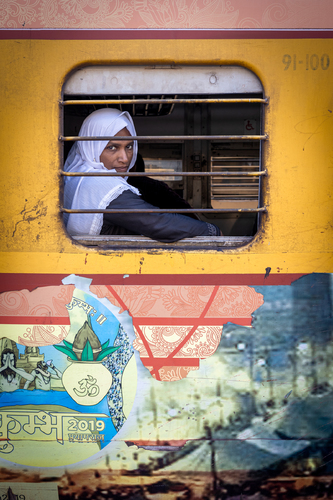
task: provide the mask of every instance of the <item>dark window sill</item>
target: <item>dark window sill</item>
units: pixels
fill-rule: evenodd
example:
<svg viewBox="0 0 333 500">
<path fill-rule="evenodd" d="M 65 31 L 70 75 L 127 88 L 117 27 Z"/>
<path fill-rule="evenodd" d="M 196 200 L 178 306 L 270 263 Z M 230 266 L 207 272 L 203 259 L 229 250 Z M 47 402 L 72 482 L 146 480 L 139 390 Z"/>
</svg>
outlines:
<svg viewBox="0 0 333 500">
<path fill-rule="evenodd" d="M 89 247 L 108 249 L 135 249 L 140 248 L 141 250 L 148 249 L 182 249 L 193 250 L 208 249 L 237 248 L 245 245 L 251 242 L 253 238 L 252 236 L 231 236 L 209 237 L 205 236 L 190 238 L 185 238 L 176 242 L 168 243 L 164 243 L 142 236 L 91 236 L 73 236 L 72 239 L 76 242 Z"/>
</svg>

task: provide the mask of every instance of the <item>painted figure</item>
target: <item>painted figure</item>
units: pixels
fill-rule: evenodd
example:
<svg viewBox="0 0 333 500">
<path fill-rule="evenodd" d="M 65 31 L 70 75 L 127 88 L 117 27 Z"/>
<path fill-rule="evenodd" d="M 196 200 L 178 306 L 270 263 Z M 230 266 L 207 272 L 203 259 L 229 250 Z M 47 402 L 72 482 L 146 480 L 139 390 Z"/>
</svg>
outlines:
<svg viewBox="0 0 333 500">
<path fill-rule="evenodd" d="M 32 374 L 27 373 L 24 369 L 18 368 L 16 366 L 16 358 L 15 354 L 13 350 L 8 348 L 4 349 L 1 355 L 0 380 L 0 392 L 12 392 L 20 388 L 20 382 L 22 378 L 26 379 L 26 384 L 30 384 L 34 378 Z"/>
<path fill-rule="evenodd" d="M 55 367 L 52 362 L 46 363 L 41 361 L 37 363 L 37 368 L 31 372 L 32 379 L 27 381 L 25 384 L 24 389 L 28 389 L 29 385 L 30 385 L 31 381 L 35 380 L 36 389 L 47 391 L 51 390 L 51 379 L 61 379 L 63 373 Z M 48 372 L 50 367 L 55 373 Z"/>
</svg>

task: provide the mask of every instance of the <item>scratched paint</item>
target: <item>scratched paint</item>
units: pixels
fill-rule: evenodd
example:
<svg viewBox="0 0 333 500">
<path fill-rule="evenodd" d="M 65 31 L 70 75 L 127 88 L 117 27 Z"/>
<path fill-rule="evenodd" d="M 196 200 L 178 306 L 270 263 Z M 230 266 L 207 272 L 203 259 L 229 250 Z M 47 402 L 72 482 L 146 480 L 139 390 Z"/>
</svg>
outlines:
<svg viewBox="0 0 333 500">
<path fill-rule="evenodd" d="M 21 224 L 25 227 L 33 221 L 37 220 L 47 215 L 47 207 L 42 200 L 40 201 L 31 208 L 29 208 L 26 203 L 23 209 L 18 216 L 13 228 L 12 236 L 14 237 L 16 232 Z"/>
</svg>

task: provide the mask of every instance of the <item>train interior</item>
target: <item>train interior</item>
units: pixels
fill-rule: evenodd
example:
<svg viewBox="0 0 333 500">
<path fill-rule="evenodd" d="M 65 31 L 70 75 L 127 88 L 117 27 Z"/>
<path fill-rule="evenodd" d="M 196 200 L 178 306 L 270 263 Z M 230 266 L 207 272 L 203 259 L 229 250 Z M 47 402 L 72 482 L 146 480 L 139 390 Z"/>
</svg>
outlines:
<svg viewBox="0 0 333 500">
<path fill-rule="evenodd" d="M 263 88 L 258 78 L 247 69 L 235 66 L 207 67 L 131 67 L 95 66 L 81 69 L 70 75 L 63 88 L 63 101 L 86 101 L 82 104 L 63 105 L 63 136 L 76 136 L 85 117 L 97 109 L 108 106 L 129 112 L 133 118 L 138 136 L 157 136 L 153 141 L 139 141 L 139 152 L 144 161 L 145 173 L 167 172 L 174 175 L 154 177 L 160 181 L 165 182 L 195 209 L 216 209 L 214 213 L 196 213 L 200 219 L 218 225 L 225 236 L 252 237 L 258 230 L 260 213 L 252 212 L 238 213 L 237 209 L 255 209 L 261 206 L 261 177 L 245 177 L 242 173 L 262 171 L 262 141 L 248 136 L 263 134 L 263 104 L 256 102 L 230 102 L 234 100 L 264 98 Z M 154 103 L 123 103 L 102 104 L 104 100 L 122 101 L 139 100 L 154 100 Z M 228 177 L 200 176 L 202 172 L 228 172 Z M 64 161 L 73 143 L 64 142 Z M 231 139 L 212 139 L 208 136 L 239 136 Z M 198 176 L 180 176 L 184 172 L 198 172 Z M 169 99 L 183 100 L 180 104 L 162 102 Z M 171 136 L 171 140 L 157 140 L 159 136 Z M 191 136 L 206 136 L 200 140 L 191 140 Z M 218 99 L 230 99 L 228 102 L 211 102 Z M 91 104 L 87 100 L 100 101 Z M 184 140 L 184 136 L 188 136 L 190 140 Z M 234 211 L 220 212 L 227 209 Z"/>
</svg>

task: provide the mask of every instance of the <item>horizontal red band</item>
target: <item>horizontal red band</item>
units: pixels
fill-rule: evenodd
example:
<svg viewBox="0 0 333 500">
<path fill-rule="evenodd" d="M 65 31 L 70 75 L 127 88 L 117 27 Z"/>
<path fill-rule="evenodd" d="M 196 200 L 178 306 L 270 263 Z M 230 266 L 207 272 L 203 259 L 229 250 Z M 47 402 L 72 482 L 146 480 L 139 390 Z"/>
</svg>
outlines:
<svg viewBox="0 0 333 500">
<path fill-rule="evenodd" d="M 172 317 L 165 318 L 157 317 L 142 317 L 134 316 L 133 321 L 134 325 L 138 324 L 140 327 L 152 325 L 155 326 L 192 326 L 195 321 L 195 323 L 199 322 L 199 326 L 221 326 L 229 322 L 244 326 L 251 326 L 252 317 L 245 317 L 241 318 L 235 317 L 224 317 L 216 318 L 204 317 L 199 319 L 198 317 L 180 317 L 182 318 Z"/>
<path fill-rule="evenodd" d="M 223 29 L 219 30 L 199 29 L 188 30 L 180 29 L 118 29 L 112 29 L 108 30 L 98 29 L 30 29 L 0 29 L 0 39 L 68 40 L 126 40 L 177 39 L 181 40 L 186 39 L 287 39 L 321 39 L 333 38 L 333 30 L 329 29 L 264 29 Z"/>
<path fill-rule="evenodd" d="M 34 316 L 0 316 L 0 324 L 4 324 L 31 325 L 70 325 L 69 317 L 63 317 L 41 316 L 40 317 Z"/>
<path fill-rule="evenodd" d="M 180 357 L 178 358 L 174 357 L 169 359 L 169 358 L 145 357 L 140 357 L 142 363 L 146 366 L 153 366 L 156 370 L 165 366 L 186 366 L 199 367 L 199 358 L 192 358 Z"/>
<path fill-rule="evenodd" d="M 56 317 L 44 316 L 40 317 L 32 316 L 0 316 L 0 324 L 31 324 L 62 325 L 70 325 L 69 317 Z M 172 318 L 148 317 L 140 318 L 136 317 L 132 319 L 134 323 L 138 323 L 139 327 L 152 325 L 157 326 L 192 326 L 193 322 L 198 320 L 198 318 Z M 200 326 L 221 326 L 229 322 L 236 323 L 240 325 L 247 326 L 251 326 L 251 318 L 210 318 L 205 317 L 205 318 L 200 319 Z"/>
<path fill-rule="evenodd" d="M 278 273 L 276 274 L 268 273 L 266 274 L 197 274 L 146 274 L 134 274 L 130 275 L 116 274 L 80 274 L 80 276 L 91 279 L 93 285 L 141 285 L 200 286 L 208 286 L 225 285 L 236 286 L 247 285 L 251 286 L 276 285 L 289 285 L 294 281 L 302 277 L 305 274 L 286 274 Z M 38 287 L 62 285 L 62 281 L 68 274 L 29 274 L 4 273 L 0 275 L 0 292 L 27 289 L 31 291 Z"/>
</svg>

